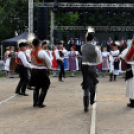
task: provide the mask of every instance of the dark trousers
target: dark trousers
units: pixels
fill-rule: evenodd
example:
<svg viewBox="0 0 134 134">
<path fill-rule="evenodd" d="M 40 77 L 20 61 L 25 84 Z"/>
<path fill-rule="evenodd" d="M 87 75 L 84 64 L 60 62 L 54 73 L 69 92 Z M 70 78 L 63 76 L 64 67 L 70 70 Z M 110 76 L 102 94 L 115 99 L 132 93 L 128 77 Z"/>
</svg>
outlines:
<svg viewBox="0 0 134 134">
<path fill-rule="evenodd" d="M 84 92 L 84 96 L 89 96 L 89 92 L 90 94 L 90 102 L 94 102 L 96 89 L 96 85 L 92 84 L 88 87 L 90 88 L 85 89 Z"/>
<path fill-rule="evenodd" d="M 50 80 L 47 73 L 48 73 L 45 69 L 41 70 L 39 70 L 33 69 L 32 72 L 32 76 L 31 74 L 32 78 L 32 85 L 36 86 L 35 87 L 34 91 L 33 92 L 33 100 L 34 104 L 43 104 L 45 98 L 50 85 Z M 41 88 L 41 92 L 40 90 Z M 39 93 L 40 91 L 40 95 Z"/>
<path fill-rule="evenodd" d="M 64 65 L 64 64 L 61 60 L 57 60 L 57 62 L 60 66 L 60 68 L 59 79 L 62 79 L 62 76 L 65 76 Z"/>
<path fill-rule="evenodd" d="M 82 54 L 81 51 L 81 45 L 76 45 L 76 51 L 77 51 L 81 54 Z"/>
<path fill-rule="evenodd" d="M 28 84 L 28 75 L 27 68 L 26 68 L 22 65 L 17 65 L 17 69 L 20 77 L 20 80 L 16 89 L 16 93 L 21 93 L 19 92 L 25 93 L 27 84 Z M 21 90 L 21 91 L 20 92 L 20 90 Z"/>
</svg>

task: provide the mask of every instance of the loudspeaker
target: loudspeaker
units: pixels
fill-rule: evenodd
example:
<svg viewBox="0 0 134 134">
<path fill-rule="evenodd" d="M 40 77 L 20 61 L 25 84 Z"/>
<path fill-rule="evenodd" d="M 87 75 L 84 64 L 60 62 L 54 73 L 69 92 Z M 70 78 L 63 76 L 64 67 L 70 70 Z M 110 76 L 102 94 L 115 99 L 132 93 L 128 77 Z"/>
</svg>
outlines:
<svg viewBox="0 0 134 134">
<path fill-rule="evenodd" d="M 38 7 L 38 14 L 37 29 L 37 35 L 40 40 L 43 40 L 48 38 L 48 8 L 46 7 Z"/>
<path fill-rule="evenodd" d="M 58 38 L 58 30 L 54 30 L 53 35 L 54 38 Z"/>
</svg>

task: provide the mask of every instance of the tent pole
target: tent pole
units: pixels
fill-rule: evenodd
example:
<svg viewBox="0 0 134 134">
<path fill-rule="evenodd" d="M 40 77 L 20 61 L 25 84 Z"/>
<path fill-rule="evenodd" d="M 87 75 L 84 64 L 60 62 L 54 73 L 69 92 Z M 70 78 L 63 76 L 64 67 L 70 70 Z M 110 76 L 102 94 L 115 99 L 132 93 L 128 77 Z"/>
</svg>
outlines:
<svg viewBox="0 0 134 134">
<path fill-rule="evenodd" d="M 1 44 L 1 61 L 2 59 L 2 52 L 3 52 L 2 48 L 3 48 Z"/>
<path fill-rule="evenodd" d="M 54 23 L 55 15 L 51 9 L 51 30 L 50 37 L 51 47 L 51 51 L 52 49 L 53 44 L 54 46 L 54 39 L 53 35 L 54 27 Z"/>
</svg>

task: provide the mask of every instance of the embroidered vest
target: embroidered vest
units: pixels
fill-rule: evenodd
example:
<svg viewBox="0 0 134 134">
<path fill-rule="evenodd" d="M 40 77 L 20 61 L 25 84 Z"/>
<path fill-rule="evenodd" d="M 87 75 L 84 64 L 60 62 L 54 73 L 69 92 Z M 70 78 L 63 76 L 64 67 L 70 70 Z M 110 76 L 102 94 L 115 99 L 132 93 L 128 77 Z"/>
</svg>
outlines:
<svg viewBox="0 0 134 134">
<path fill-rule="evenodd" d="M 28 62 L 28 58 L 25 52 L 21 51 L 18 50 L 17 58 L 16 59 L 16 63 L 20 65 L 24 65 L 23 64 L 21 60 L 18 56 L 19 52 L 23 52 L 25 55 Z"/>
<path fill-rule="evenodd" d="M 38 57 L 38 52 L 43 49 L 38 49 L 36 50 L 32 50 L 31 53 L 31 64 L 33 65 L 42 66 L 46 66 L 45 60 Z"/>
<path fill-rule="evenodd" d="M 126 61 L 130 61 L 134 60 L 134 47 L 132 45 L 128 52 L 126 56 Z"/>
<path fill-rule="evenodd" d="M 82 62 L 84 62 L 95 63 L 95 62 L 97 55 L 95 51 L 95 46 L 89 43 L 88 43 L 84 45 L 82 49 Z"/>
</svg>

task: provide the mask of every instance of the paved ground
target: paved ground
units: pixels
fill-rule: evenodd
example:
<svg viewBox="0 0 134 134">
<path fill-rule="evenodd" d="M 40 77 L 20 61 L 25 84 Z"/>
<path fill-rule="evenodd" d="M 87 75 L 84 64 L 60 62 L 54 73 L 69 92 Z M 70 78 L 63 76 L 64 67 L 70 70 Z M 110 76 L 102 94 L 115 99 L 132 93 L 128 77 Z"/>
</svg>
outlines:
<svg viewBox="0 0 134 134">
<path fill-rule="evenodd" d="M 71 77 L 66 78 L 64 83 L 57 82 L 57 78 L 51 77 L 51 86 L 49 90 L 46 98 L 45 103 L 48 107 L 41 109 L 32 107 L 32 91 L 28 90 L 27 89 L 27 93 L 31 96 L 26 97 L 17 95 L 18 96 L 14 96 L 14 91 L 16 86 L 19 79 L 17 77 L 13 79 L 5 78 L 0 78 L 0 92 L 1 90 L 0 99 L 0 134 L 90 134 L 90 126 L 92 125 L 91 118 L 93 107 L 90 106 L 89 112 L 84 114 L 83 109 L 83 104 L 82 100 L 83 92 L 81 89 L 80 84 L 83 78 L 79 76 L 71 79 Z M 108 82 L 108 77 L 106 78 L 100 78 L 100 83 L 97 88 L 97 97 L 96 110 L 95 133 L 98 134 L 134 134 L 134 109 L 130 109 L 126 107 L 128 99 L 124 97 L 125 89 L 125 84 L 124 80 L 120 77 L 118 78 L 117 82 Z M 2 102 L 8 98 L 11 99 L 6 102 Z"/>
</svg>

